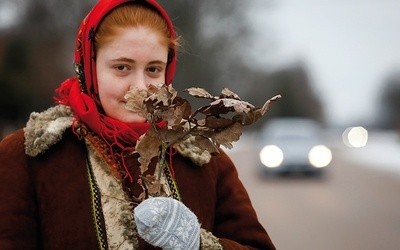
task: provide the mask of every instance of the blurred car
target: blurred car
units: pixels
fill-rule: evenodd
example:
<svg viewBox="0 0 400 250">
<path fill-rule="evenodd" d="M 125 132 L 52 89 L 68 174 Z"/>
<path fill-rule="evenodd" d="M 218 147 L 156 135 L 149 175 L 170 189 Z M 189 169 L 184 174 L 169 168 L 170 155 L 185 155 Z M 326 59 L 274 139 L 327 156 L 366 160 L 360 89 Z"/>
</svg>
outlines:
<svg viewBox="0 0 400 250">
<path fill-rule="evenodd" d="M 318 175 L 322 174 L 324 170 L 330 163 L 332 159 L 332 152 L 324 143 L 322 128 L 319 123 L 313 120 L 305 118 L 276 118 L 269 121 L 262 129 L 258 137 L 259 143 L 259 156 L 262 172 L 269 174 L 282 174 L 300 173 Z"/>
</svg>

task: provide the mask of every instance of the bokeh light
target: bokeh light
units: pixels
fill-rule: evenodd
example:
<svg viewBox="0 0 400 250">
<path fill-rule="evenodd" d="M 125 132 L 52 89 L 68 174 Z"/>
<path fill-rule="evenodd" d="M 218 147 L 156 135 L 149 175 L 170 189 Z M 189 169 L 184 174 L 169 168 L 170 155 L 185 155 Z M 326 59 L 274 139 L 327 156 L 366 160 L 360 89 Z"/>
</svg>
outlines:
<svg viewBox="0 0 400 250">
<path fill-rule="evenodd" d="M 328 166 L 329 164 L 332 160 L 332 153 L 330 149 L 324 145 L 317 145 L 312 148 L 309 153 L 309 160 L 312 165 L 317 168 L 322 168 Z"/>
<path fill-rule="evenodd" d="M 260 157 L 261 162 L 267 167 L 271 168 L 275 168 L 281 165 L 284 159 L 283 151 L 277 146 L 275 145 L 267 145 L 261 150 L 259 155 Z"/>
<path fill-rule="evenodd" d="M 356 127 L 350 127 L 345 130 L 342 135 L 343 141 L 346 146 L 353 148 L 360 148 L 366 146 L 368 141 L 368 131 L 364 128 L 360 126 Z"/>
</svg>

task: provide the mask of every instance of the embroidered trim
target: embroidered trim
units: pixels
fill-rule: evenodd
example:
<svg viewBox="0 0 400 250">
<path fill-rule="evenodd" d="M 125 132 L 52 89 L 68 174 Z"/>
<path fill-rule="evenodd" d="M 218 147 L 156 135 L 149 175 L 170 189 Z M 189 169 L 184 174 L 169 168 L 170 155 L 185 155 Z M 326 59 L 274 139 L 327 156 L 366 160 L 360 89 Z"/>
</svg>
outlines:
<svg viewBox="0 0 400 250">
<path fill-rule="evenodd" d="M 105 235 L 106 235 L 105 229 L 103 225 L 104 225 L 104 219 L 102 213 L 100 194 L 98 187 L 93 177 L 93 174 L 90 166 L 90 162 L 87 157 L 86 162 L 88 179 L 91 198 L 92 208 L 92 214 L 94 226 L 95 227 L 97 242 L 98 240 L 99 249 L 104 250 L 108 250 L 108 247 Z"/>
<path fill-rule="evenodd" d="M 133 209 L 132 203 L 123 190 L 121 182 L 115 177 L 102 159 L 98 156 L 87 139 L 86 143 L 88 151 L 88 158 L 93 175 L 93 179 L 97 182 L 100 197 L 102 213 L 104 217 L 104 222 L 108 247 L 110 249 L 138 249 L 139 244 L 138 241 L 138 234 L 136 228 L 136 224 L 134 220 Z"/>
<path fill-rule="evenodd" d="M 85 138 L 90 144 L 96 153 L 98 157 L 100 157 L 107 165 L 112 173 L 117 179 L 122 180 L 125 173 L 120 166 L 119 162 L 114 158 L 119 158 L 119 154 L 115 153 L 114 157 L 112 157 L 112 153 L 110 151 L 110 147 L 98 136 L 93 132 L 89 130 L 88 129 L 85 124 L 79 124 L 78 128 L 79 127 L 81 127 L 83 131 L 88 131 L 86 132 L 85 133 Z"/>
<path fill-rule="evenodd" d="M 177 200 L 182 201 L 182 200 L 178 187 L 177 183 L 172 174 L 172 172 L 168 164 L 165 164 L 165 166 L 163 170 L 167 181 L 168 186 L 171 191 L 171 197 Z"/>
</svg>

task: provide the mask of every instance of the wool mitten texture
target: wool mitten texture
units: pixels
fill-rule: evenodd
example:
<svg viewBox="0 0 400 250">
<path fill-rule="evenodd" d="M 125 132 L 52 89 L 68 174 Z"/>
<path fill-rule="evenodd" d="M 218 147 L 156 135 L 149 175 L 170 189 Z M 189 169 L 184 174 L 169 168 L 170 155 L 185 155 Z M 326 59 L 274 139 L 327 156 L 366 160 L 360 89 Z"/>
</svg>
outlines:
<svg viewBox="0 0 400 250">
<path fill-rule="evenodd" d="M 158 197 L 145 200 L 134 209 L 134 215 L 139 235 L 146 241 L 152 245 L 166 250 L 179 249 L 190 250 L 194 249 L 198 250 L 200 246 L 200 227 L 196 215 L 191 211 L 181 202 L 171 198 L 163 197 Z"/>
</svg>

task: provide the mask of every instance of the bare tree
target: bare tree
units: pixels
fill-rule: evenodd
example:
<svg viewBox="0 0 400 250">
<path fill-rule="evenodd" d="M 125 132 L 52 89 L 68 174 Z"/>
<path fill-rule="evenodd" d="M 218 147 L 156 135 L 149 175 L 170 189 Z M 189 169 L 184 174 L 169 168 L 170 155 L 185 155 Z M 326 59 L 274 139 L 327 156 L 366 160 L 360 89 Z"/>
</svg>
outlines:
<svg viewBox="0 0 400 250">
<path fill-rule="evenodd" d="M 378 108 L 377 120 L 375 121 L 376 125 L 382 128 L 387 129 L 392 129 L 400 131 L 400 108 L 399 110 L 400 104 L 400 72 L 396 72 L 389 76 L 384 85 L 385 86 L 383 90 L 381 95 L 380 102 L 378 105 L 379 109 Z"/>
</svg>

